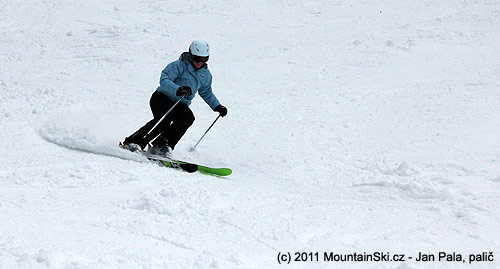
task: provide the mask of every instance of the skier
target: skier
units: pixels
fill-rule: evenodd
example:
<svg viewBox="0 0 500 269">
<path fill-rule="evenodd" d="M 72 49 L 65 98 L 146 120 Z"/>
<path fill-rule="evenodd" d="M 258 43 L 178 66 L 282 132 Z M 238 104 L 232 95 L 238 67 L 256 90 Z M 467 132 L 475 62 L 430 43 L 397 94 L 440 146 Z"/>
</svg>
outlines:
<svg viewBox="0 0 500 269">
<path fill-rule="evenodd" d="M 148 148 L 148 152 L 152 154 L 168 158 L 178 142 L 195 120 L 193 113 L 189 107 L 193 98 L 197 92 L 213 111 L 218 113 L 223 117 L 227 115 L 227 108 L 222 105 L 212 91 L 212 76 L 208 68 L 207 62 L 209 58 L 209 46 L 206 41 L 196 40 L 190 44 L 188 52 L 183 52 L 178 60 L 167 65 L 161 74 L 160 81 L 160 85 L 152 95 L 150 101 L 150 105 L 154 118 L 130 136 L 126 137 L 122 147 L 131 151 L 142 149 L 153 139 L 152 146 Z M 169 110 L 179 101 L 180 101 L 160 123 L 152 130 L 151 130 L 165 114 Z"/>
</svg>

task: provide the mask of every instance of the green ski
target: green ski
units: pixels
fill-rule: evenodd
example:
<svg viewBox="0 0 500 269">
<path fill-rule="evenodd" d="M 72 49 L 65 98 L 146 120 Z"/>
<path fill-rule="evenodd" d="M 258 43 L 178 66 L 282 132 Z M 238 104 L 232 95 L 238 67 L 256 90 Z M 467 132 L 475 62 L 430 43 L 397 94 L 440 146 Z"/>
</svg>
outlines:
<svg viewBox="0 0 500 269">
<path fill-rule="evenodd" d="M 189 173 L 199 172 L 205 174 L 220 176 L 228 176 L 232 174 L 232 170 L 228 168 L 217 168 L 209 167 L 188 162 L 174 159 L 170 158 L 166 158 L 148 153 L 147 151 L 143 151 L 140 149 L 131 152 L 134 152 L 144 156 L 149 160 L 161 166 L 170 168 L 179 169 Z M 126 149 L 120 141 L 119 146 L 122 148 Z"/>
<path fill-rule="evenodd" d="M 181 165 L 196 165 L 197 167 L 197 171 L 198 171 L 205 174 L 211 174 L 221 176 L 227 176 L 231 175 L 232 171 L 231 169 L 227 168 L 214 168 L 196 164 L 186 162 L 182 161 L 176 160 L 171 159 L 171 161 L 177 163 Z"/>
<path fill-rule="evenodd" d="M 149 160 L 154 162 L 158 164 L 159 165 L 167 167 L 176 169 L 180 169 L 189 173 L 192 173 L 198 171 L 198 166 L 194 164 L 184 163 L 180 163 L 168 160 L 159 160 L 154 158 L 148 157 Z"/>
<path fill-rule="evenodd" d="M 192 173 L 197 171 L 206 174 L 221 176 L 228 176 L 232 174 L 232 170 L 228 168 L 217 168 L 209 167 L 184 161 L 169 158 L 165 158 L 154 155 L 149 154 L 146 152 L 141 153 L 149 159 L 161 165 L 172 168 L 181 169 L 187 172 Z"/>
</svg>

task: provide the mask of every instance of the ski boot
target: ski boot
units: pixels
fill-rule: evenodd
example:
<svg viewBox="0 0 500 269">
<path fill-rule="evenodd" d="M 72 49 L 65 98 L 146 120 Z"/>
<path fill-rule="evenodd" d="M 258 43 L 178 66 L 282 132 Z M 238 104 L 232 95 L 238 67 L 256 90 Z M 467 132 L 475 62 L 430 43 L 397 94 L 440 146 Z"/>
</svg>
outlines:
<svg viewBox="0 0 500 269">
<path fill-rule="evenodd" d="M 147 152 L 150 154 L 165 158 L 171 158 L 172 156 L 172 150 L 170 146 L 166 145 L 152 145 L 154 146 L 149 146 Z"/>
<path fill-rule="evenodd" d="M 132 152 L 140 152 L 142 149 L 140 145 L 134 143 L 130 143 L 122 144 L 121 141 L 119 146 L 124 149 L 128 150 Z"/>
</svg>

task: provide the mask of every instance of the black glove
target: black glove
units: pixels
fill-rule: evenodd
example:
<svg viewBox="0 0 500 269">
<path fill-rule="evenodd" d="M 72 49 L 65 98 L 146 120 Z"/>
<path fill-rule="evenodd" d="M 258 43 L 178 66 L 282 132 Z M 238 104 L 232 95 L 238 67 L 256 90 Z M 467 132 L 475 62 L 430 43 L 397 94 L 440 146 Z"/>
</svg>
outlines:
<svg viewBox="0 0 500 269">
<path fill-rule="evenodd" d="M 178 96 L 183 96 L 181 95 L 189 96 L 193 94 L 192 89 L 188 86 L 182 86 L 178 88 L 176 94 Z"/>
<path fill-rule="evenodd" d="M 225 115 L 226 117 L 228 110 L 227 112 L 227 108 L 220 104 L 221 105 L 217 105 L 219 106 L 215 107 L 214 111 L 217 112 L 219 112 L 220 116 L 224 117 Z"/>
</svg>

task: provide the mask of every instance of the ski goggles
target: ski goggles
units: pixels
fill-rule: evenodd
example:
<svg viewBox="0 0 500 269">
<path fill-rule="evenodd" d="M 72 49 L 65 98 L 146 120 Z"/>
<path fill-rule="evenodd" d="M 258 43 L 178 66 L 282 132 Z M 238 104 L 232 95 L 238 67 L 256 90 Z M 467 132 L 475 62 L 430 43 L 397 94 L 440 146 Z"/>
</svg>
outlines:
<svg viewBox="0 0 500 269">
<path fill-rule="evenodd" d="M 209 58 L 207 55 L 206 57 L 193 55 L 192 60 L 194 61 L 192 62 L 202 63 L 206 63 L 209 59 Z"/>
</svg>

